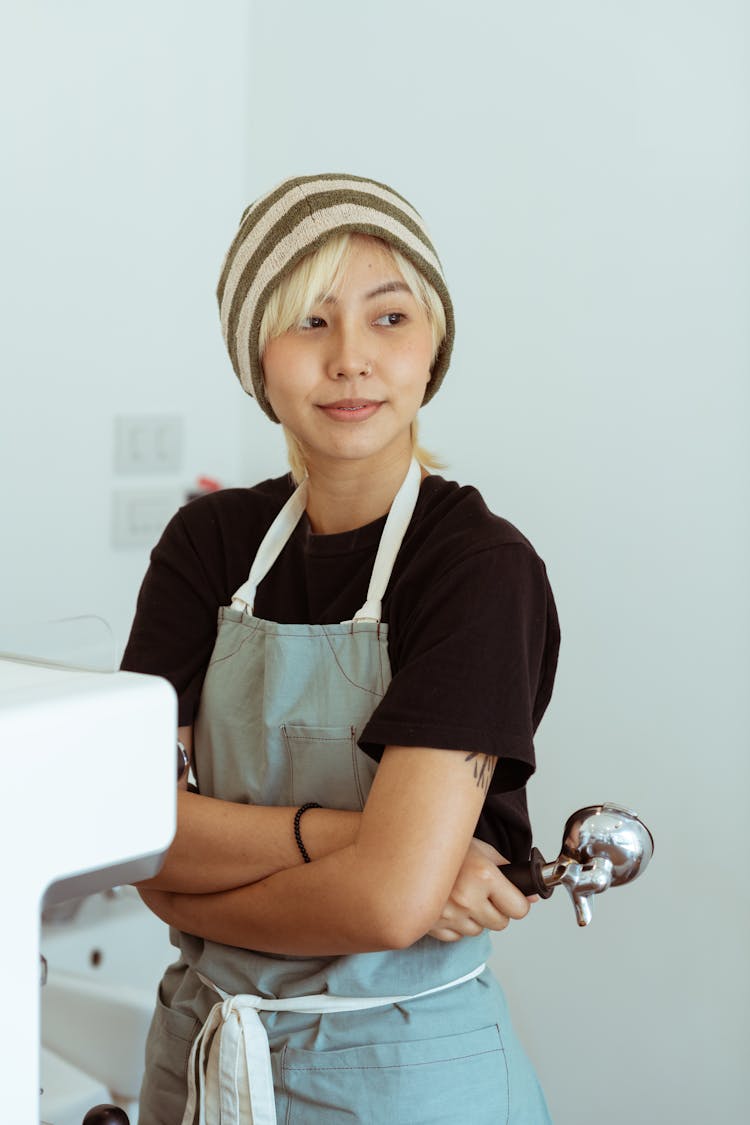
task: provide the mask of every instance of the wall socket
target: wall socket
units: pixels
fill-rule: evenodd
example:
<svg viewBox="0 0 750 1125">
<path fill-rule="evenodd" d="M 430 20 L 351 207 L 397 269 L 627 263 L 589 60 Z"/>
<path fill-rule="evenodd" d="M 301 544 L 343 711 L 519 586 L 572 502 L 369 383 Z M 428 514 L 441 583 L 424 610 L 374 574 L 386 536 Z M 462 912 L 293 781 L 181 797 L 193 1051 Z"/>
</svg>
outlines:
<svg viewBox="0 0 750 1125">
<path fill-rule="evenodd" d="M 139 416 L 119 416 L 115 418 L 115 472 L 120 475 L 179 473 L 182 466 L 183 420 L 179 415 L 143 415 Z"/>
<path fill-rule="evenodd" d="M 166 525 L 184 499 L 176 488 L 117 489 L 113 494 L 112 523 L 112 546 L 117 549 L 136 547 L 151 547 L 155 545 Z"/>
</svg>

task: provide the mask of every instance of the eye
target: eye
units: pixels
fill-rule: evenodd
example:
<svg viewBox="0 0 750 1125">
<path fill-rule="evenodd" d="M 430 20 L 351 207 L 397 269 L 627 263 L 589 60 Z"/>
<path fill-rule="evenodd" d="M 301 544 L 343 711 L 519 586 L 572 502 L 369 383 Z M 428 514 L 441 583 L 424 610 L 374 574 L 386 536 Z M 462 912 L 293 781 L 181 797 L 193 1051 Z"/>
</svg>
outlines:
<svg viewBox="0 0 750 1125">
<path fill-rule="evenodd" d="M 322 317 L 314 316 L 309 316 L 301 319 L 298 327 L 303 330 L 314 329 L 324 327 L 326 322 Z"/>
<path fill-rule="evenodd" d="M 397 312 L 390 312 L 378 318 L 375 322 L 376 324 L 386 326 L 395 326 L 397 325 L 406 319 L 405 314 Z"/>
</svg>

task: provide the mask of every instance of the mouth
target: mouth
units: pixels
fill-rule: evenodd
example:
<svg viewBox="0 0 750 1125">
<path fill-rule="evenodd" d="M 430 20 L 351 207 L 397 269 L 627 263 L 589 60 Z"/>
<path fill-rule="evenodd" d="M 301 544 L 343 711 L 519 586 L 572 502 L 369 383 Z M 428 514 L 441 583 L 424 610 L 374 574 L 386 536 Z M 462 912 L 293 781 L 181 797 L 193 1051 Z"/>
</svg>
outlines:
<svg viewBox="0 0 750 1125">
<path fill-rule="evenodd" d="M 341 421 L 360 421 L 370 417 L 384 404 L 380 400 L 358 399 L 344 399 L 329 403 L 318 404 L 319 408 L 330 418 Z"/>
</svg>

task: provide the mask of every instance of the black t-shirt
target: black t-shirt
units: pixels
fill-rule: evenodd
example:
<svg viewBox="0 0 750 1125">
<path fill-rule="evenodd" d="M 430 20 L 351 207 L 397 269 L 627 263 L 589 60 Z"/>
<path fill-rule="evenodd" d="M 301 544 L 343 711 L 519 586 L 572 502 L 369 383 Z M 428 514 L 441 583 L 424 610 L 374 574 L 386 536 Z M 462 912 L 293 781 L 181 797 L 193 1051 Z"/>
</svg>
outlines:
<svg viewBox="0 0 750 1125">
<path fill-rule="evenodd" d="M 477 491 L 431 474 L 422 482 L 417 506 L 399 552 L 383 602 L 383 620 L 387 622 L 392 681 L 360 737 L 360 747 L 378 761 L 386 745 L 426 746 L 495 756 L 499 759 L 476 833 L 511 859 L 527 858 L 531 840 L 524 786 L 535 766 L 533 735 L 551 697 L 559 643 L 558 619 L 544 564 L 519 530 L 490 512 Z M 122 665 L 123 669 L 165 676 L 178 692 L 180 725 L 193 723 L 216 634 L 217 612 L 245 580 L 263 535 L 293 489 L 289 475 L 246 489 L 228 489 L 195 500 L 176 513 L 152 553 Z M 305 515 L 257 592 L 254 610 L 257 617 L 280 622 L 326 624 L 349 620 L 363 605 L 385 517 L 350 532 L 316 536 Z"/>
</svg>

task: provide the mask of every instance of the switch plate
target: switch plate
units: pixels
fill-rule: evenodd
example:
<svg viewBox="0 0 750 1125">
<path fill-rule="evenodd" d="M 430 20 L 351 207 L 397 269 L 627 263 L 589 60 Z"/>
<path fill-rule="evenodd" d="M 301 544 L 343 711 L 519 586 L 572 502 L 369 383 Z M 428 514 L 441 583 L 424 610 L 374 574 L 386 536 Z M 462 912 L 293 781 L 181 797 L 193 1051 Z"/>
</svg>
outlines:
<svg viewBox="0 0 750 1125">
<path fill-rule="evenodd" d="M 182 464 L 183 420 L 179 415 L 143 415 L 139 416 L 119 416 L 115 418 L 115 472 L 120 475 L 179 473 Z"/>
<path fill-rule="evenodd" d="M 159 538 L 166 525 L 181 503 L 181 497 L 178 489 L 152 488 L 116 490 L 113 494 L 112 525 L 112 546 L 117 549 L 124 549 L 134 547 L 153 546 Z"/>
</svg>

